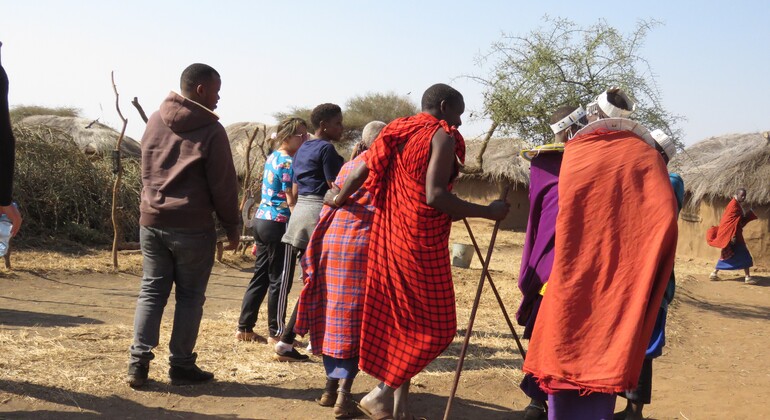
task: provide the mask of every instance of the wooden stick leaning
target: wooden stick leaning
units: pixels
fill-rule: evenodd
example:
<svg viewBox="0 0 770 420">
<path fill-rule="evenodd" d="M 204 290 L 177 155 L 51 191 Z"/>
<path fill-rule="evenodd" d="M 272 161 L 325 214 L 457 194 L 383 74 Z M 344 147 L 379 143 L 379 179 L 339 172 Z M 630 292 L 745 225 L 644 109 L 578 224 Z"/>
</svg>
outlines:
<svg viewBox="0 0 770 420">
<path fill-rule="evenodd" d="M 120 235 L 121 235 L 120 228 L 118 221 L 117 207 L 118 195 L 120 189 L 123 172 L 121 161 L 121 145 L 125 135 L 128 120 L 122 114 L 119 104 L 119 94 L 115 83 L 114 74 L 112 70 L 111 76 L 112 85 L 115 96 L 115 103 L 118 114 L 123 125 L 115 146 L 114 155 L 116 169 L 114 168 L 116 177 L 114 181 L 112 194 L 111 217 L 114 233 L 113 238 L 112 253 L 113 269 L 118 270 L 118 256 L 117 251 L 118 245 L 121 240 Z"/>
<path fill-rule="evenodd" d="M 526 358 L 526 351 L 525 351 L 518 335 L 515 330 L 501 297 L 488 271 L 486 273 L 486 277 L 502 311 L 505 320 L 509 327 L 523 360 Z M 485 260 L 484 260 L 471 228 L 467 219 L 463 219 L 468 232 L 469 236 L 476 251 L 476 254 L 483 266 Z"/>
<path fill-rule="evenodd" d="M 471 312 L 464 340 L 459 357 L 458 364 L 455 374 L 454 380 L 444 415 L 444 420 L 448 419 L 454 397 L 456 393 L 470 338 L 484 283 L 485 278 L 488 274 L 489 265 L 497 235 L 501 222 L 499 219 L 495 223 L 493 231 L 491 236 L 486 258 L 482 262 L 483 267 L 477 290 Z M 500 200 L 505 201 L 507 198 L 508 188 L 506 187 L 500 196 Z"/>
</svg>

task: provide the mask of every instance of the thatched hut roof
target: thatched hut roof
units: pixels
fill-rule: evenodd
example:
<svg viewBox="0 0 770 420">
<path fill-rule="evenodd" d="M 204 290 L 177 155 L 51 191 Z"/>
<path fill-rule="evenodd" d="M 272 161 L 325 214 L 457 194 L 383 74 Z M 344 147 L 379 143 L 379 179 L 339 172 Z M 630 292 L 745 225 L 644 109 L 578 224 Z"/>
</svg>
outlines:
<svg viewBox="0 0 770 420">
<path fill-rule="evenodd" d="M 259 170 L 264 162 L 265 158 L 262 153 L 269 154 L 272 148 L 270 137 L 275 131 L 275 126 L 254 122 L 237 122 L 229 125 L 225 128 L 230 142 L 233 159 L 238 177 L 244 179 L 246 171 L 246 155 L 249 139 L 256 129 L 259 130 L 252 144 L 252 149 L 249 156 L 254 166 L 252 173 Z"/>
<path fill-rule="evenodd" d="M 506 181 L 515 184 L 529 186 L 529 162 L 519 156 L 522 145 L 519 140 L 508 138 L 491 138 L 483 155 L 482 172 L 477 174 L 461 174 L 461 178 L 479 178 L 491 182 Z M 482 145 L 482 139 L 470 140 L 466 142 L 466 166 L 470 167 L 474 165 L 476 157 Z"/>
<path fill-rule="evenodd" d="M 81 151 L 90 156 L 96 155 L 101 156 L 109 155 L 114 148 L 120 133 L 114 129 L 98 122 L 93 123 L 87 119 L 76 117 L 45 115 L 34 115 L 22 119 L 21 124 L 33 126 L 40 125 L 57 129 L 69 134 Z M 140 144 L 135 140 L 125 135 L 121 147 L 122 156 L 138 158 L 141 154 Z"/>
<path fill-rule="evenodd" d="M 671 170 L 679 172 L 685 181 L 685 188 L 692 196 L 690 203 L 698 203 L 704 198 L 730 198 L 739 187 L 748 189 L 747 202 L 757 205 L 770 204 L 770 140 L 765 139 L 761 133 L 750 133 L 748 134 L 732 134 L 705 139 L 687 148 L 684 153 L 680 153 L 669 165 Z"/>
</svg>

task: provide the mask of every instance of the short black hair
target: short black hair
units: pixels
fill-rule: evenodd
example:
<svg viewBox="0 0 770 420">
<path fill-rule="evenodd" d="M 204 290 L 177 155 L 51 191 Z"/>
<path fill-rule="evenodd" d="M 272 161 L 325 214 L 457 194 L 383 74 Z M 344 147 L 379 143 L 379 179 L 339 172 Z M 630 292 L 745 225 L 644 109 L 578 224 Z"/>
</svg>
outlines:
<svg viewBox="0 0 770 420">
<path fill-rule="evenodd" d="M 195 90 L 198 85 L 212 80 L 215 76 L 220 77 L 219 73 L 212 67 L 208 65 L 200 63 L 194 63 L 187 67 L 182 73 L 180 80 L 180 89 L 187 92 Z"/>
<path fill-rule="evenodd" d="M 576 110 L 580 106 L 571 104 L 569 105 L 565 105 L 558 108 L 554 111 L 549 120 L 549 124 L 554 124 L 560 121 L 569 115 Z"/>
<path fill-rule="evenodd" d="M 315 129 L 320 128 L 320 123 L 323 121 L 328 121 L 338 115 L 342 113 L 340 106 L 332 103 L 325 103 L 317 106 L 313 109 L 310 117 L 311 123 Z"/>
<path fill-rule="evenodd" d="M 456 104 L 463 100 L 463 96 L 460 92 L 448 85 L 441 83 L 430 86 L 424 93 L 421 100 L 422 110 L 438 110 L 442 101 L 450 102 Z"/>
<path fill-rule="evenodd" d="M 744 192 L 742 193 L 747 194 L 747 190 L 745 188 L 741 187 L 736 190 L 736 195 L 740 193 L 740 192 Z"/>
</svg>

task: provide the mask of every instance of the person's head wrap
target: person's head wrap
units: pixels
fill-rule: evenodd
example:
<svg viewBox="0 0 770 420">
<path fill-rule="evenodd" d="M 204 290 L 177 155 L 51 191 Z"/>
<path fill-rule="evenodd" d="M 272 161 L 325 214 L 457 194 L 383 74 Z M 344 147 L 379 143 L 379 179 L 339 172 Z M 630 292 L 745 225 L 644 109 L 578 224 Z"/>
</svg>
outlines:
<svg viewBox="0 0 770 420">
<path fill-rule="evenodd" d="M 557 134 L 571 126 L 577 124 L 579 128 L 587 124 L 587 120 L 584 120 L 587 114 L 582 106 L 578 106 L 573 112 L 554 124 L 551 124 L 550 127 L 554 134 Z"/>
<path fill-rule="evenodd" d="M 665 133 L 661 129 L 656 129 L 650 133 L 653 138 L 659 147 L 667 157 L 669 161 L 675 156 L 677 152 L 675 144 L 672 138 Z"/>
<path fill-rule="evenodd" d="M 624 92 L 619 88 L 610 88 L 598 95 L 594 102 L 587 105 L 588 110 L 588 114 L 594 114 L 600 109 L 608 118 L 627 118 L 636 110 L 636 103 Z M 611 102 L 610 96 L 621 99 L 627 104 L 627 108 L 624 108 L 617 106 Z"/>
</svg>

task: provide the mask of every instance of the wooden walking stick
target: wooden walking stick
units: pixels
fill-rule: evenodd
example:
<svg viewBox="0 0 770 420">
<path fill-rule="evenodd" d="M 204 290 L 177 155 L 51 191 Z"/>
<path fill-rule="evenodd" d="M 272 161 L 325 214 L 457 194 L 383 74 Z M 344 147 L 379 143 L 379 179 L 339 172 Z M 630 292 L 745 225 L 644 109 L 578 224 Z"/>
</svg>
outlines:
<svg viewBox="0 0 770 420">
<path fill-rule="evenodd" d="M 505 320 L 509 327 L 523 360 L 525 359 L 526 355 L 526 351 L 525 351 L 518 335 L 515 330 L 512 322 L 509 316 L 499 293 L 488 271 L 486 273 L 486 277 L 499 304 Z M 463 219 L 468 233 L 476 252 L 476 254 L 483 266 L 485 260 L 483 258 L 480 249 L 467 219 Z"/>
<path fill-rule="evenodd" d="M 486 259 L 482 260 L 483 266 L 481 276 L 479 281 L 466 332 L 463 345 L 460 354 L 452 388 L 445 411 L 444 420 L 448 419 L 449 414 L 454 397 L 456 393 L 468 345 L 480 299 L 483 288 L 485 278 L 488 274 L 489 265 L 497 235 L 501 222 L 499 219 L 495 223 L 487 253 Z M 507 198 L 508 188 L 506 187 L 499 199 L 505 202 Z"/>
</svg>

